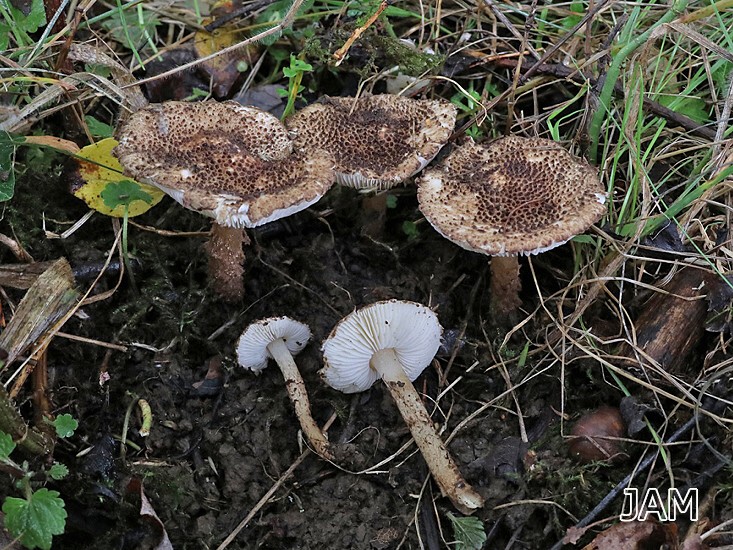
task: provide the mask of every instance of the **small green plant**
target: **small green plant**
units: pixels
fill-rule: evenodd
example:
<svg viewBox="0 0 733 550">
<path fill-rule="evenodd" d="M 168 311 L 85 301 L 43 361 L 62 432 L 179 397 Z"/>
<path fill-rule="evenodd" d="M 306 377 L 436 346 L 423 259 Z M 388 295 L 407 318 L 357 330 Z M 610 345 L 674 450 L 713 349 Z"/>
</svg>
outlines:
<svg viewBox="0 0 733 550">
<path fill-rule="evenodd" d="M 56 430 L 57 436 L 60 438 L 67 438 L 72 436 L 78 427 L 78 421 L 69 414 L 61 414 L 52 423 Z"/>
<path fill-rule="evenodd" d="M 410 239 L 414 239 L 418 237 L 419 231 L 415 222 L 407 220 L 402 222 L 402 230 L 405 235 Z"/>
<path fill-rule="evenodd" d="M 450 100 L 456 107 L 460 113 L 472 116 L 477 115 L 483 108 L 481 100 L 482 94 L 471 85 L 468 89 L 462 89 L 453 95 Z M 479 139 L 484 135 L 479 125 L 473 124 L 466 130 L 466 134 L 473 139 Z M 487 83 L 486 88 L 493 95 L 498 95 L 498 91 Z"/>
<path fill-rule="evenodd" d="M 3 131 L 0 135 L 0 202 L 9 200 L 14 195 L 15 181 L 15 169 L 14 169 L 16 145 L 11 135 Z"/>
<path fill-rule="evenodd" d="M 40 27 L 46 23 L 46 16 L 43 0 L 33 0 L 30 4 L 30 9 L 26 15 L 21 9 L 17 8 L 11 2 L 0 2 L 0 50 L 8 50 L 11 35 L 18 46 L 27 46 L 33 44 L 34 42 L 30 35 L 36 32 Z"/>
<path fill-rule="evenodd" d="M 302 78 L 305 73 L 313 71 L 313 66 L 292 54 L 290 56 L 290 67 L 283 67 L 283 75 L 288 78 L 288 90 L 278 90 L 282 95 L 287 97 L 288 99 L 282 118 L 284 119 L 294 112 L 294 106 L 296 100 L 303 89 L 301 85 Z"/>
<path fill-rule="evenodd" d="M 27 462 L 17 463 L 10 456 L 17 446 L 10 435 L 0 431 L 0 462 L 17 476 L 16 486 L 22 494 L 22 498 L 8 496 L 3 503 L 2 511 L 5 515 L 4 523 L 6 529 L 26 547 L 30 549 L 39 548 L 46 550 L 51 548 L 53 536 L 64 533 L 67 515 L 64 502 L 59 492 L 42 487 L 34 490 L 30 478 L 37 477 Z M 70 437 L 79 423 L 68 414 L 63 414 L 53 422 L 59 438 Z M 60 480 L 68 475 L 68 468 L 63 464 L 55 463 L 45 473 L 47 479 Z"/>
<path fill-rule="evenodd" d="M 473 517 L 456 517 L 448 511 L 447 515 L 451 522 L 454 532 L 455 542 L 453 547 L 457 550 L 479 550 L 487 539 L 484 529 L 483 523 L 477 518 Z"/>
<path fill-rule="evenodd" d="M 122 228 L 122 251 L 123 261 L 129 275 L 132 287 L 136 290 L 136 286 L 132 274 L 128 252 L 128 222 L 130 205 L 135 201 L 141 201 L 150 205 L 153 204 L 154 197 L 143 189 L 136 181 L 127 179 L 117 182 L 109 183 L 100 195 L 104 203 L 108 208 L 113 209 L 123 205 L 124 209 Z"/>
<path fill-rule="evenodd" d="M 107 138 L 112 137 L 114 132 L 114 128 L 108 124 L 100 121 L 92 115 L 85 115 L 85 122 L 92 136 L 96 138 Z"/>
</svg>

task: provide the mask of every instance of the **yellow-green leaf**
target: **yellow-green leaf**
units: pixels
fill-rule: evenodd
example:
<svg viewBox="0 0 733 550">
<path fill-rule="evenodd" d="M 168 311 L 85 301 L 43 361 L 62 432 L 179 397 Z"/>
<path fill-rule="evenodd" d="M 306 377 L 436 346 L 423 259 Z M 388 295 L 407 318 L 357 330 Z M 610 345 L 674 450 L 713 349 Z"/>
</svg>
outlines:
<svg viewBox="0 0 733 550">
<path fill-rule="evenodd" d="M 119 143 L 112 138 L 107 138 L 89 146 L 82 148 L 74 160 L 75 167 L 71 175 L 72 183 L 71 191 L 78 198 L 84 201 L 89 207 L 106 215 L 114 217 L 123 217 L 127 206 L 129 218 L 142 214 L 158 203 L 165 194 L 157 188 L 149 185 L 133 181 L 122 173 L 122 168 L 118 160 L 112 154 L 112 150 Z M 133 195 L 133 200 L 128 201 L 110 202 L 105 190 L 119 188 L 121 183 L 126 186 L 132 184 L 139 187 L 139 193 Z"/>
</svg>

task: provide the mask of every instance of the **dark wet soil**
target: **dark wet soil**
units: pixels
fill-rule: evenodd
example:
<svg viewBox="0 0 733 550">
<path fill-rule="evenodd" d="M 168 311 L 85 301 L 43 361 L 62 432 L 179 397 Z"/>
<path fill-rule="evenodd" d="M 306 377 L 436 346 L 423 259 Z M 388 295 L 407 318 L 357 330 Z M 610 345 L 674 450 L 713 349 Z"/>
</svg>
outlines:
<svg viewBox="0 0 733 550">
<path fill-rule="evenodd" d="M 447 372 L 447 384 L 457 381 L 434 412 L 434 421 L 445 427 L 444 438 L 468 418 L 448 446 L 469 482 L 486 498 L 486 507 L 477 513 L 490 539 L 485 548 L 503 548 L 513 536 L 525 548 L 549 548 L 573 522 L 570 513 L 580 518 L 625 474 L 626 466 L 579 466 L 569 459 L 561 443 L 559 422 L 560 386 L 558 367 L 537 370 L 530 359 L 521 369 L 513 358 L 526 346 L 518 337 L 501 353 L 487 318 L 487 259 L 458 248 L 435 233 L 418 213 L 413 188 L 396 190 L 396 207 L 389 209 L 383 238 L 363 236 L 360 198 L 355 192 L 337 188 L 310 210 L 251 232 L 246 265 L 246 296 L 242 304 L 222 304 L 207 288 L 204 237 L 167 236 L 131 227 L 130 250 L 141 263 L 135 274 L 139 295 L 126 280 L 110 298 L 84 308 L 64 328 L 65 332 L 126 346 L 126 352 L 56 338 L 48 353 L 56 413 L 69 412 L 81 422 L 76 435 L 57 446 L 54 458 L 70 466 L 70 478 L 52 485 L 61 492 L 69 512 L 67 534 L 56 538 L 54 548 L 153 548 L 161 536 L 155 524 L 139 519 L 139 497 L 125 491 L 131 478 L 140 479 L 175 548 L 216 548 L 301 454 L 298 426 L 276 367 L 256 376 L 236 365 L 233 346 L 248 323 L 263 317 L 287 315 L 310 324 L 314 340 L 297 359 L 308 388 L 315 418 L 321 424 L 336 414 L 328 437 L 338 445 L 339 464 L 329 464 L 310 453 L 233 541 L 229 548 L 326 549 L 446 548 L 455 538 L 446 512 L 457 513 L 428 480 L 427 469 L 413 445 L 401 450 L 410 437 L 388 393 L 379 384 L 363 394 L 344 396 L 327 387 L 319 380 L 320 344 L 338 320 L 358 306 L 389 298 L 411 299 L 434 307 L 445 329 L 445 344 L 434 363 L 414 384 L 432 400 L 446 387 L 439 380 Z M 37 261 L 65 256 L 75 266 L 104 259 L 115 238 L 110 220 L 98 214 L 66 240 L 44 239 L 40 213 L 27 211 L 31 202 L 42 205 L 47 219 L 73 221 L 86 210 L 60 190 L 61 181 L 35 182 L 33 198 L 23 184 L 5 214 L 4 226 L 19 235 Z M 577 362 L 568 367 L 566 398 L 573 411 L 614 399 L 601 393 L 592 365 Z M 167 199 L 135 222 L 169 231 L 207 231 L 210 223 Z M 571 272 L 571 250 L 565 246 L 533 262 L 543 291 L 553 292 Z M 126 411 L 139 397 L 149 401 L 155 418 L 150 437 L 140 438 L 138 408 L 132 408 L 126 453 L 122 459 L 120 443 Z M 507 377 L 528 381 L 515 391 L 531 441 L 522 443 L 513 400 L 496 361 L 507 359 Z M 208 394 L 195 388 L 217 356 L 222 361 L 221 378 L 208 385 Z M 535 307 L 531 279 L 526 275 L 525 306 Z M 116 277 L 105 277 L 93 294 L 114 287 Z M 67 227 L 47 220 L 47 228 L 58 232 Z M 100 385 L 102 371 L 110 378 Z"/>
</svg>

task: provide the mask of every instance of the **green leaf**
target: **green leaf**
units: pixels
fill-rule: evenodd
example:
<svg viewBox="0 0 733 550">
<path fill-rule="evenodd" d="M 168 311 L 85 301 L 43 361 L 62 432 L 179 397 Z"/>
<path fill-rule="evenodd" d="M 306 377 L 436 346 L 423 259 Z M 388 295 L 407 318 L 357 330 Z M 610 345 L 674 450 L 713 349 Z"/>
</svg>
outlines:
<svg viewBox="0 0 733 550">
<path fill-rule="evenodd" d="M 11 453 L 12 453 L 16 446 L 11 435 L 4 432 L 0 431 L 0 461 L 8 460 Z"/>
<path fill-rule="evenodd" d="M 457 517 L 448 512 L 448 517 L 451 521 L 456 541 L 455 546 L 455 550 L 480 550 L 487 538 L 485 533 L 483 524 L 478 518 L 472 517 Z"/>
<path fill-rule="evenodd" d="M 293 4 L 293 0 L 277 0 L 271 4 L 256 18 L 256 22 L 259 23 L 280 22 L 285 16 Z M 305 0 L 295 15 L 295 18 L 305 13 L 313 7 L 314 0 Z"/>
<path fill-rule="evenodd" d="M 64 478 L 68 475 L 69 471 L 67 466 L 63 464 L 59 463 L 54 463 L 49 469 L 48 473 L 51 478 L 55 480 L 60 480 Z"/>
<path fill-rule="evenodd" d="M 409 239 L 418 237 L 419 232 L 416 223 L 412 221 L 404 220 L 402 226 L 402 230 Z"/>
<path fill-rule="evenodd" d="M 289 78 L 295 78 L 300 73 L 311 72 L 313 69 L 312 65 L 298 58 L 291 54 L 290 59 L 290 66 L 283 68 L 283 75 Z"/>
<path fill-rule="evenodd" d="M 85 121 L 90 132 L 94 137 L 107 138 L 112 136 L 114 132 L 114 128 L 107 124 L 100 121 L 91 115 L 85 116 Z"/>
<path fill-rule="evenodd" d="M 27 34 L 36 32 L 40 27 L 46 23 L 45 10 L 43 0 L 32 0 L 30 9 L 26 15 L 23 11 L 17 8 L 5 0 L 0 1 L 1 13 L 6 15 L 5 22 L 0 23 L 0 50 L 4 50 L 8 48 L 11 32 Z M 15 38 L 18 39 L 18 33 Z"/>
<path fill-rule="evenodd" d="M 670 95 L 663 95 L 658 98 L 658 102 L 662 105 L 669 108 L 678 113 L 685 115 L 695 121 L 702 124 L 710 121 L 710 110 L 703 99 L 692 97 L 685 97 Z"/>
<path fill-rule="evenodd" d="M 73 435 L 73 434 L 78 427 L 78 421 L 69 414 L 62 414 L 53 421 L 58 438 L 67 438 Z"/>
<path fill-rule="evenodd" d="M 153 198 L 150 194 L 143 191 L 139 184 L 131 180 L 123 180 L 116 183 L 110 183 L 100 194 L 106 206 L 110 208 L 115 208 L 120 205 L 124 206 L 128 206 L 134 201 L 139 200 L 149 204 L 153 202 Z"/>
<path fill-rule="evenodd" d="M 0 135 L 0 202 L 10 200 L 14 194 L 15 178 L 14 162 L 15 152 L 15 143 L 11 134 L 3 131 Z"/>
<path fill-rule="evenodd" d="M 19 537 L 22 544 L 31 550 L 37 547 L 46 550 L 51 548 L 53 534 L 57 535 L 64 532 L 67 514 L 64 508 L 64 501 L 60 498 L 58 492 L 42 488 L 31 495 L 30 500 L 12 497 L 8 497 L 3 504 L 2 510 L 5 515 L 5 526 L 13 537 Z"/>
<path fill-rule="evenodd" d="M 389 194 L 386 198 L 386 207 L 390 209 L 393 209 L 397 207 L 397 197 L 394 195 Z"/>
</svg>

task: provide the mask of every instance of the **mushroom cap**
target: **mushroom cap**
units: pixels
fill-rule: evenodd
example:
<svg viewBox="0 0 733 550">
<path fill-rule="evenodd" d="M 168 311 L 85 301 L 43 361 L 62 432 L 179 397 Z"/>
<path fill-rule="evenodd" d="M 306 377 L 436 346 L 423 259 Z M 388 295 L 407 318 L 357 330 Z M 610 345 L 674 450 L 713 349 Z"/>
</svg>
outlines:
<svg viewBox="0 0 733 550">
<path fill-rule="evenodd" d="M 470 142 L 452 151 L 440 165 L 424 172 L 417 182 L 419 208 L 435 229 L 446 238 L 468 250 L 498 256 L 539 253 L 561 245 L 599 220 L 606 211 L 606 195 L 595 169 L 583 160 L 572 155 L 554 141 L 538 138 L 527 138 L 511 136 L 480 145 Z"/>
<path fill-rule="evenodd" d="M 282 316 L 256 321 L 249 325 L 238 340 L 237 349 L 238 362 L 243 367 L 258 373 L 267 366 L 268 360 L 272 358 L 267 346 L 277 339 L 282 338 L 289 351 L 295 356 L 306 346 L 311 337 L 311 332 L 308 326 L 286 316 Z"/>
<path fill-rule="evenodd" d="M 377 351 L 393 348 L 409 379 L 413 382 L 432 360 L 440 345 L 442 328 L 435 313 L 429 308 L 419 303 L 397 300 L 388 300 L 374 303 L 353 312 L 339 322 L 322 345 L 324 367 L 320 373 L 325 382 L 333 388 L 346 393 L 365 391 L 378 379 L 378 374 L 370 366 L 370 360 Z"/>
<path fill-rule="evenodd" d="M 158 187 L 185 207 L 212 217 L 221 225 L 232 227 L 254 227 L 295 213 L 306 208 L 321 198 L 333 183 L 332 160 L 324 151 L 313 151 L 307 155 L 300 151 L 293 152 L 293 145 L 284 126 L 271 114 L 233 102 L 208 101 L 195 103 L 171 101 L 151 105 L 132 114 L 117 130 L 118 145 L 114 151 L 126 173 L 138 180 Z"/>
<path fill-rule="evenodd" d="M 435 156 L 448 140 L 455 125 L 456 107 L 448 102 L 437 100 L 418 100 L 386 94 L 356 98 L 324 96 L 317 102 L 297 112 L 285 122 L 297 146 L 309 150 L 323 149 L 332 154 L 335 160 L 336 181 L 343 185 L 360 189 L 389 189 L 423 169 Z"/>
</svg>

